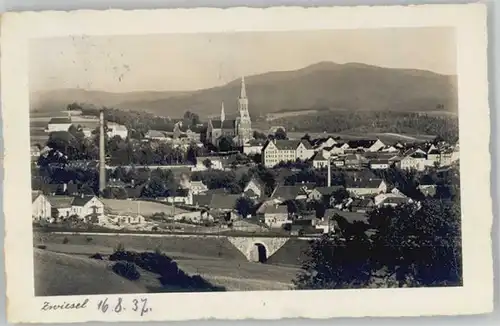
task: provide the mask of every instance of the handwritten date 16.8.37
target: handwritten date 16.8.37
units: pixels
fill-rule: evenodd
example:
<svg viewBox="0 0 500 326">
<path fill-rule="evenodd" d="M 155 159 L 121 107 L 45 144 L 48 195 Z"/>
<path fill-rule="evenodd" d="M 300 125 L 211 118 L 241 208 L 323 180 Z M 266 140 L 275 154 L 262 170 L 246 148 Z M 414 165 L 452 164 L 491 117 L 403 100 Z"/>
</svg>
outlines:
<svg viewBox="0 0 500 326">
<path fill-rule="evenodd" d="M 147 298 L 134 299 L 128 300 L 124 300 L 120 296 L 115 300 L 108 300 L 108 298 L 99 301 L 97 305 L 98 312 L 107 313 L 112 313 L 119 314 L 129 310 L 136 312 L 143 316 L 152 310 L 147 303 Z"/>
</svg>

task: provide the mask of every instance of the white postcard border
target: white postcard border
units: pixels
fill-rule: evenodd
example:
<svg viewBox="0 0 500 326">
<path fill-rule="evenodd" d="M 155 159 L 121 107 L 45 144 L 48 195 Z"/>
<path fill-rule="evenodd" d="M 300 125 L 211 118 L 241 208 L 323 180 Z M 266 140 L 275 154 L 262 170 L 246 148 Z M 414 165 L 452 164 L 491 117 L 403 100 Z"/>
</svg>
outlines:
<svg viewBox="0 0 500 326">
<path fill-rule="evenodd" d="M 298 317 L 310 318 L 476 314 L 491 311 L 493 306 L 493 281 L 491 240 L 492 210 L 490 183 L 491 158 L 489 153 L 490 131 L 487 72 L 486 6 L 482 4 L 462 5 L 424 5 L 418 6 L 301 8 L 297 7 L 258 9 L 241 8 L 223 9 L 176 9 L 162 10 L 45 12 L 10 13 L 2 16 L 1 59 L 2 110 L 4 147 L 4 198 L 7 307 L 8 321 L 15 322 L 153 321 L 209 319 L 274 319 Z M 33 242 L 31 228 L 29 129 L 28 62 L 29 39 L 67 36 L 72 35 L 76 38 L 99 35 L 129 35 L 177 33 L 339 29 L 416 27 L 445 26 L 454 27 L 456 31 L 460 126 L 463 256 L 464 287 L 455 288 L 389 289 L 319 291 L 277 291 L 127 295 L 52 297 L 34 297 L 33 264 Z M 121 296 L 127 302 L 139 298 L 148 298 L 148 304 L 152 311 L 142 316 L 131 310 L 120 313 L 100 313 L 96 307 L 98 301 L 107 297 L 111 303 Z M 41 311 L 44 302 L 58 303 L 80 301 L 89 298 L 87 309 L 60 311 Z"/>
</svg>

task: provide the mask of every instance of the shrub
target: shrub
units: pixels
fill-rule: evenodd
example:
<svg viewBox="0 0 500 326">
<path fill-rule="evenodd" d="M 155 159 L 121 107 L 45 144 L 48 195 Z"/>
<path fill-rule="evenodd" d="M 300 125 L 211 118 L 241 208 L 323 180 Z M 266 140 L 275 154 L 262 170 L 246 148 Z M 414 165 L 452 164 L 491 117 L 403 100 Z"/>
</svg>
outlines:
<svg viewBox="0 0 500 326">
<path fill-rule="evenodd" d="M 88 243 L 89 243 L 94 239 L 91 237 L 86 237 L 87 244 Z"/>
<path fill-rule="evenodd" d="M 108 257 L 110 261 L 126 262 L 140 267 L 145 270 L 160 275 L 159 280 L 163 286 L 172 286 L 179 287 L 186 290 L 207 291 L 224 291 L 224 287 L 218 287 L 214 286 L 199 276 L 190 276 L 180 269 L 175 261 L 160 252 L 159 248 L 154 252 L 142 252 L 142 253 L 127 251 L 117 251 Z"/>
<path fill-rule="evenodd" d="M 69 239 L 66 237 L 64 237 L 63 242 L 63 244 L 65 244 L 69 243 Z"/>
<path fill-rule="evenodd" d="M 96 253 L 96 254 L 90 256 L 90 258 L 99 260 L 103 260 L 104 259 L 102 255 L 100 253 Z"/>
<path fill-rule="evenodd" d="M 138 280 L 140 278 L 140 274 L 136 267 L 134 263 L 120 261 L 120 262 L 115 263 L 112 268 L 113 272 L 132 281 Z"/>
<path fill-rule="evenodd" d="M 36 247 L 39 249 L 45 249 L 48 247 L 45 245 L 37 245 Z"/>
</svg>

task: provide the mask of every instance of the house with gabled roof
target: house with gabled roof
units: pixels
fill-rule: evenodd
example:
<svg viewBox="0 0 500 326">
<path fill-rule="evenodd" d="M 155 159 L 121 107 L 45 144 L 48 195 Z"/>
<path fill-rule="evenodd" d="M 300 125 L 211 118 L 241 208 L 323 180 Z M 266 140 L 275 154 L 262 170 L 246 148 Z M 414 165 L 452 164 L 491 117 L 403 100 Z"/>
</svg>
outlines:
<svg viewBox="0 0 500 326">
<path fill-rule="evenodd" d="M 271 228 L 280 228 L 287 223 L 289 218 L 288 209 L 287 205 L 281 205 L 275 204 L 273 205 L 269 205 L 265 206 L 262 213 L 263 219 L 265 224 Z"/>
<path fill-rule="evenodd" d="M 380 179 L 372 178 L 367 179 L 363 178 L 358 178 L 354 177 L 356 178 L 346 180 L 346 190 L 356 196 L 375 195 L 387 192 L 387 185 L 384 180 Z"/>
<path fill-rule="evenodd" d="M 88 219 L 91 215 L 98 216 L 102 216 L 104 213 L 104 204 L 98 197 L 90 195 L 83 195 L 79 196 L 75 196 L 71 204 L 71 215 L 76 215 L 83 219 Z"/>
<path fill-rule="evenodd" d="M 317 169 L 325 168 L 327 167 L 329 163 L 329 159 L 324 155 L 322 150 L 315 153 L 311 160 L 312 160 L 313 167 Z"/>
<path fill-rule="evenodd" d="M 144 138 L 151 140 L 166 141 L 168 138 L 165 132 L 164 131 L 154 130 L 150 130 L 145 134 Z"/>
<path fill-rule="evenodd" d="M 68 131 L 69 127 L 72 125 L 72 121 L 70 117 L 55 117 L 50 120 L 47 126 L 47 127 L 46 131 L 50 133 L 53 132 L 64 131 Z"/>
<path fill-rule="evenodd" d="M 256 200 L 262 199 L 265 195 L 265 191 L 266 187 L 264 183 L 257 177 L 254 176 L 246 185 L 244 189 L 243 190 L 243 195 L 249 198 Z"/>
<path fill-rule="evenodd" d="M 260 154 L 262 153 L 262 150 L 265 144 L 266 144 L 266 140 L 258 139 L 253 139 L 246 142 L 243 146 L 243 153 L 247 155 Z"/>
<path fill-rule="evenodd" d="M 279 203 L 282 203 L 286 201 L 293 200 L 307 200 L 307 195 L 309 190 L 307 186 L 303 184 L 299 184 L 295 185 L 278 185 L 273 192 L 270 197 L 272 199 Z"/>
<path fill-rule="evenodd" d="M 33 221 L 50 221 L 52 214 L 51 208 L 51 204 L 47 197 L 40 191 L 32 191 L 32 215 Z"/>
<path fill-rule="evenodd" d="M 397 163 L 401 169 L 405 170 L 409 170 L 414 169 L 418 171 L 424 171 L 427 165 L 427 153 L 419 149 L 411 149 L 403 154 L 403 158 Z"/>
<path fill-rule="evenodd" d="M 54 196 L 48 196 L 47 198 L 50 203 L 51 209 L 51 216 L 56 219 L 65 219 L 72 215 L 72 204 L 75 197 L 67 196 L 60 196 L 56 195 Z"/>
<path fill-rule="evenodd" d="M 378 138 L 374 140 L 351 140 L 346 143 L 348 144 L 350 149 L 361 149 L 365 151 L 371 152 L 375 152 L 385 147 L 385 144 Z"/>
<path fill-rule="evenodd" d="M 312 201 L 321 202 L 325 203 L 328 206 L 333 206 L 334 204 L 334 199 L 333 195 L 338 191 L 344 188 L 343 186 L 339 185 L 335 186 L 325 187 L 317 187 L 313 189 L 309 192 L 307 197 L 308 201 Z"/>
</svg>

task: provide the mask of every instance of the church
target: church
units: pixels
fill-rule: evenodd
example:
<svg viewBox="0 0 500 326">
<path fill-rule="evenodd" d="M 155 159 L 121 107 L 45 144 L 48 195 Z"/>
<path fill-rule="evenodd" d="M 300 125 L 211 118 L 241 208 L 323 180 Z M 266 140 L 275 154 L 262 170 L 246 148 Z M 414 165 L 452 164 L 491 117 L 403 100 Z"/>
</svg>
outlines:
<svg viewBox="0 0 500 326">
<path fill-rule="evenodd" d="M 232 138 L 234 144 L 238 146 L 242 146 L 253 138 L 253 134 L 251 124 L 251 120 L 248 109 L 248 99 L 246 93 L 246 89 L 244 77 L 242 76 L 240 96 L 238 99 L 238 112 L 239 114 L 235 120 L 226 120 L 225 117 L 224 103 L 222 102 L 220 120 L 209 120 L 207 131 L 207 140 L 215 146 L 217 146 L 221 137 L 226 136 Z"/>
</svg>

